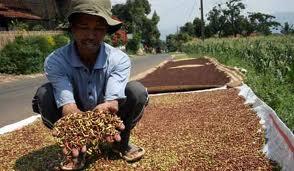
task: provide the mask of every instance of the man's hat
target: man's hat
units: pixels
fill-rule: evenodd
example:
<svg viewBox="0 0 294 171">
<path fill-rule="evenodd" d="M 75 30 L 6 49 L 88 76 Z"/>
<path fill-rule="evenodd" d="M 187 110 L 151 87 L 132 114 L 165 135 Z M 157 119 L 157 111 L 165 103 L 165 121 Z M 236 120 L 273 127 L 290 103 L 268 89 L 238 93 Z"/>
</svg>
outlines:
<svg viewBox="0 0 294 171">
<path fill-rule="evenodd" d="M 104 18 L 109 26 L 107 32 L 111 34 L 115 32 L 121 28 L 122 22 L 112 19 L 111 4 L 110 0 L 71 0 L 71 4 L 70 6 L 68 15 L 67 19 L 70 20 L 70 16 L 71 18 L 72 14 L 81 13 L 98 16 Z"/>
</svg>

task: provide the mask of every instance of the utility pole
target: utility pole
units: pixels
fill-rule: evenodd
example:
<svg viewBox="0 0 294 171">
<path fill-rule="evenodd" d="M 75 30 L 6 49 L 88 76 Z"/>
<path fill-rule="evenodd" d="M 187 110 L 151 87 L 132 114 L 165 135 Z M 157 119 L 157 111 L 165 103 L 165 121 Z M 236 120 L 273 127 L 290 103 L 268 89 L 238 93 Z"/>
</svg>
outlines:
<svg viewBox="0 0 294 171">
<path fill-rule="evenodd" d="M 204 24 L 206 23 L 204 23 L 203 8 L 203 0 L 200 0 L 201 12 L 201 37 L 203 42 L 204 40 Z"/>
</svg>

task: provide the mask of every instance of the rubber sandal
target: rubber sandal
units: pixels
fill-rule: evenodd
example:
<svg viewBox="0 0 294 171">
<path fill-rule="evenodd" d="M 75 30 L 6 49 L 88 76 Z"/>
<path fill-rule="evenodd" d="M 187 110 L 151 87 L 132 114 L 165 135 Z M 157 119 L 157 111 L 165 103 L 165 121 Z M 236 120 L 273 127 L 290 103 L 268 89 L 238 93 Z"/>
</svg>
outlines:
<svg viewBox="0 0 294 171">
<path fill-rule="evenodd" d="M 121 151 L 115 148 L 111 149 L 114 150 L 112 151 L 120 155 L 120 157 L 124 159 L 125 161 L 130 162 L 135 162 L 139 160 L 144 156 L 145 152 L 145 150 L 141 147 L 139 147 L 135 145 L 131 144 L 131 146 L 130 144 L 128 150 Z"/>
<path fill-rule="evenodd" d="M 85 154 L 83 154 L 78 157 L 70 159 L 69 158 L 65 161 L 60 164 L 60 169 L 64 171 L 75 171 L 82 170 L 85 166 L 86 161 L 85 158 Z"/>
</svg>

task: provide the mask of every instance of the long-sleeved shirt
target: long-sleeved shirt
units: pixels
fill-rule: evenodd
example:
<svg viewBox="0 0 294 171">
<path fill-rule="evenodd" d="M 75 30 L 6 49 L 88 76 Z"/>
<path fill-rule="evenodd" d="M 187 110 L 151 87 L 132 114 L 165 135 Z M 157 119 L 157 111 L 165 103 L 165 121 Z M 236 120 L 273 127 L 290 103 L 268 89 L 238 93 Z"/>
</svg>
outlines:
<svg viewBox="0 0 294 171">
<path fill-rule="evenodd" d="M 130 73 L 131 63 L 128 55 L 117 49 L 105 43 L 102 43 L 100 49 L 96 62 L 92 70 L 90 70 L 82 63 L 75 47 L 74 43 L 70 43 L 65 46 L 58 49 L 51 53 L 46 59 L 44 65 L 45 74 L 47 78 L 52 85 L 55 99 L 58 108 L 69 103 L 76 103 L 79 108 L 84 111 L 91 110 L 99 104 L 107 100 L 124 99 L 125 97 L 125 87 L 128 81 Z"/>
</svg>

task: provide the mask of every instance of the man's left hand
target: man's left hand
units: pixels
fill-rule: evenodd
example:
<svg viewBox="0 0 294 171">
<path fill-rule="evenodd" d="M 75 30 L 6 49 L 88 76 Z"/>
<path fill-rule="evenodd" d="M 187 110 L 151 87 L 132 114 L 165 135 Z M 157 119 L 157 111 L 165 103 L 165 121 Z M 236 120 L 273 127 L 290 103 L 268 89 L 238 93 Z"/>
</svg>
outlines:
<svg viewBox="0 0 294 171">
<path fill-rule="evenodd" d="M 112 113 L 117 113 L 118 111 L 118 101 L 116 100 L 110 100 L 112 101 L 107 101 L 98 105 L 94 108 L 94 112 L 95 110 L 102 111 L 108 111 Z M 120 133 L 119 135 L 118 133 L 116 134 L 115 135 L 106 137 L 107 142 L 109 143 L 113 143 L 115 141 L 119 142 L 121 139 Z M 119 131 L 123 131 L 125 128 L 124 124 L 122 122 L 122 124 L 117 127 L 117 128 Z"/>
<path fill-rule="evenodd" d="M 118 111 L 118 101 L 116 100 L 109 100 L 111 101 L 107 101 L 98 105 L 94 108 L 94 112 L 95 110 L 102 111 L 108 111 L 112 113 L 117 113 Z"/>
</svg>

